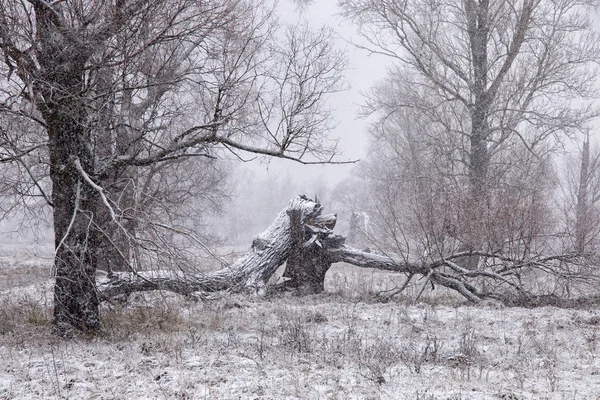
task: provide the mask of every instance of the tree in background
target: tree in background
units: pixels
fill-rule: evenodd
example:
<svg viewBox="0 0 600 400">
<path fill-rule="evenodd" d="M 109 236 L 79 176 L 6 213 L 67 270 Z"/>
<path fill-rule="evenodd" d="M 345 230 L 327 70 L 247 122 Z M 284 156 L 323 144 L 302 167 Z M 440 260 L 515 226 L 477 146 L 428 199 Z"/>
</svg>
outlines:
<svg viewBox="0 0 600 400">
<path fill-rule="evenodd" d="M 0 108 L 3 127 L 8 118 L 35 124 L 35 129 L 23 135 L 6 128 L 2 132 L 3 161 L 24 165 L 29 158 L 46 168 L 47 175 L 27 174 L 34 181 L 49 175 L 51 194 L 37 183 L 36 194 L 44 193 L 53 210 L 56 279 L 54 298 L 54 325 L 64 333 L 72 327 L 92 331 L 99 329 L 98 296 L 95 287 L 98 250 L 116 238 L 114 225 L 124 237 L 116 239 L 146 244 L 148 239 L 137 235 L 141 227 L 128 225 L 144 210 L 144 205 L 169 178 L 171 186 L 181 183 L 173 174 L 193 175 L 202 170 L 179 160 L 219 158 L 223 152 L 249 153 L 314 162 L 331 162 L 337 148 L 325 136 L 332 126 L 324 98 L 339 89 L 345 61 L 340 52 L 334 49 L 328 29 L 312 32 L 303 26 L 281 29 L 274 23 L 272 7 L 259 1 L 227 1 L 221 2 L 158 0 L 66 1 L 24 0 L 0 4 L 0 49 L 3 58 Z M 121 258 L 128 261 L 132 256 L 122 253 Z"/>
<path fill-rule="evenodd" d="M 49 207 L 51 200 L 50 182 L 48 176 L 48 159 L 40 153 L 39 136 L 44 133 L 39 123 L 17 116 L 4 113 L 1 118 L 0 137 L 0 221 L 11 219 L 16 226 L 14 231 L 22 234 L 28 231 L 36 235 L 44 233 L 51 224 L 51 215 Z M 20 153 L 19 145 L 32 150 L 26 154 Z"/>
<path fill-rule="evenodd" d="M 417 257 L 429 260 L 468 250 L 465 245 L 465 238 L 477 234 L 483 245 L 478 249 L 487 252 L 503 254 L 512 258 L 526 258 L 533 253 L 545 250 L 542 246 L 548 243 L 537 239 L 554 231 L 553 192 L 556 186 L 549 152 L 544 159 L 536 157 L 522 146 L 515 145 L 501 160 L 498 156 L 489 179 L 496 179 L 486 201 L 485 213 L 479 216 L 490 222 L 482 225 L 467 206 L 470 200 L 458 163 L 444 156 L 444 145 L 432 146 L 423 142 L 419 133 L 428 128 L 426 124 L 419 125 L 418 117 L 403 119 L 397 113 L 396 118 L 399 125 L 387 135 L 380 136 L 372 145 L 365 164 L 357 174 L 367 198 L 364 208 L 370 214 L 376 240 L 371 244 L 386 249 L 394 249 L 410 258 Z"/>
<path fill-rule="evenodd" d="M 578 157 L 571 155 L 564 160 L 563 177 L 564 185 L 562 203 L 565 221 L 565 229 L 570 242 L 568 246 L 579 252 L 591 255 L 595 254 L 598 248 L 598 235 L 600 224 L 600 152 L 596 146 L 592 146 L 589 133 L 586 133 L 584 141 L 578 152 Z"/>
<path fill-rule="evenodd" d="M 482 250 L 495 252 L 514 251 L 524 255 L 533 250 L 533 240 L 547 225 L 549 191 L 552 185 L 550 154 L 563 139 L 581 131 L 598 112 L 590 103 L 596 95 L 597 61 L 600 45 L 592 28 L 588 4 L 577 1 L 507 0 L 492 2 L 486 0 L 457 2 L 442 0 L 428 1 L 340 0 L 344 15 L 356 22 L 365 41 L 361 46 L 371 52 L 391 57 L 395 65 L 386 80 L 375 87 L 368 97 L 365 112 L 378 116 L 373 129 L 374 149 L 371 155 L 373 172 L 369 177 L 383 177 L 382 188 L 370 192 L 380 198 L 377 204 L 388 204 L 382 222 L 394 230 L 399 219 L 390 218 L 392 205 L 402 199 L 404 206 L 395 213 L 411 227 L 402 246 L 415 248 L 408 238 L 421 233 L 419 252 L 439 252 L 440 238 L 451 238 L 456 242 L 443 250 Z M 382 173 L 390 165 L 389 174 Z"/>
</svg>

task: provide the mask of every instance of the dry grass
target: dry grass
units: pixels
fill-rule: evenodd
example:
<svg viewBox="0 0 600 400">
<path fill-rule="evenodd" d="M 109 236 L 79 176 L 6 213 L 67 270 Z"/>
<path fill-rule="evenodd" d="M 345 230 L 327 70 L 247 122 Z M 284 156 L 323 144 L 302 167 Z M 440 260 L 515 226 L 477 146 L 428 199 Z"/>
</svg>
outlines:
<svg viewBox="0 0 600 400">
<path fill-rule="evenodd" d="M 50 333 L 50 286 L 42 273 L 26 284 L 0 290 L 0 395 L 0 399 L 136 399 L 140 398 L 179 399 L 376 399 L 442 400 L 455 399 L 566 399 L 600 399 L 600 310 L 544 308 L 531 309 L 499 307 L 492 303 L 472 307 L 451 293 L 429 292 L 415 305 L 411 297 L 420 287 L 410 288 L 405 297 L 382 302 L 374 295 L 402 284 L 402 280 L 392 274 L 362 270 L 342 265 L 331 271 L 326 282 L 327 294 L 298 298 L 285 295 L 268 299 L 238 296 L 196 303 L 173 295 L 155 293 L 133 296 L 127 304 L 102 307 L 103 334 L 95 337 L 84 336 L 68 341 L 59 340 Z M 22 268 L 13 268 L 13 275 Z"/>
</svg>

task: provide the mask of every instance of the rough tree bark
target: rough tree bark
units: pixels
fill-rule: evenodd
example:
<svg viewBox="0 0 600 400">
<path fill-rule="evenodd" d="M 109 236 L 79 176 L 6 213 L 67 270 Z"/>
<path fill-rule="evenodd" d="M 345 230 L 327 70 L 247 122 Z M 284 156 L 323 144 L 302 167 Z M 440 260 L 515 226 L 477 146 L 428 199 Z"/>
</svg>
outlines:
<svg viewBox="0 0 600 400">
<path fill-rule="evenodd" d="M 322 208 L 320 204 L 301 196 L 293 199 L 285 210 L 281 211 L 265 231 L 254 238 L 250 250 L 241 258 L 231 265 L 211 273 L 205 274 L 198 274 L 174 275 L 169 273 L 141 272 L 134 274 L 115 274 L 113 279 L 102 285 L 101 292 L 103 299 L 138 291 L 167 290 L 182 294 L 189 294 L 200 291 L 207 292 L 226 291 L 247 291 L 257 293 L 265 293 L 268 281 L 278 268 L 287 260 L 294 249 L 296 241 L 293 234 L 291 215 L 299 217 L 296 223 L 302 225 L 309 224 L 315 217 L 319 216 Z"/>
<path fill-rule="evenodd" d="M 43 100 L 37 100 L 47 125 L 54 224 L 56 281 L 54 295 L 54 324 L 60 331 L 70 326 L 85 331 L 99 329 L 98 308 L 98 299 L 95 287 L 96 258 L 93 250 L 97 239 L 96 231 L 90 228 L 97 203 L 97 192 L 83 181 L 77 168 L 93 172 L 94 159 L 89 130 L 82 122 L 86 120 L 86 108 L 81 99 L 70 94 L 80 92 L 85 86 L 85 67 L 90 51 L 64 33 L 55 21 L 56 15 L 44 5 L 36 2 L 34 6 L 37 14 L 38 56 L 42 77 L 35 83 L 38 92 L 43 96 Z"/>
<path fill-rule="evenodd" d="M 300 210 L 288 210 L 291 225 L 292 247 L 290 254 L 286 262 L 286 266 L 283 277 L 289 279 L 279 286 L 279 289 L 297 289 L 304 293 L 320 293 L 324 291 L 324 284 L 325 276 L 330 267 L 332 262 L 325 250 L 344 241 L 342 237 L 330 237 L 329 235 L 336 224 L 337 214 L 317 215 L 302 225 Z"/>
</svg>

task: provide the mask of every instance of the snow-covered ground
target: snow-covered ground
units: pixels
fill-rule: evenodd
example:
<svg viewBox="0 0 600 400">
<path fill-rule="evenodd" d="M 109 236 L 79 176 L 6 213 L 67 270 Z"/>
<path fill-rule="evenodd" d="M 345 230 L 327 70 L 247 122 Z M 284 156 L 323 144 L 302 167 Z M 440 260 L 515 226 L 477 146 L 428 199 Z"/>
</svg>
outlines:
<svg viewBox="0 0 600 400">
<path fill-rule="evenodd" d="M 446 294 L 429 294 L 420 305 L 405 300 L 375 303 L 373 293 L 397 283 L 393 275 L 337 265 L 329 274 L 326 294 L 299 298 L 288 296 L 266 299 L 238 296 L 196 303 L 171 295 L 149 294 L 133 297 L 127 305 L 103 306 L 104 335 L 61 340 L 50 333 L 51 282 L 48 278 L 48 254 L 19 251 L 17 255 L 0 257 L 0 399 L 412 399 L 416 400 L 453 399 L 600 399 L 600 309 L 585 310 L 504 308 L 493 303 L 472 306 Z"/>
</svg>

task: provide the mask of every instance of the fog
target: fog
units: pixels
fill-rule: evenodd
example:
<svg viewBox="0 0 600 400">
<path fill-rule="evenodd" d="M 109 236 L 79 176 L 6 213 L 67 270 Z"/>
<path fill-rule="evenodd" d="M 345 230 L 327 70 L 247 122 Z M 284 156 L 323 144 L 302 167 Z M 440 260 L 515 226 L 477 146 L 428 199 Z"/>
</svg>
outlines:
<svg viewBox="0 0 600 400">
<path fill-rule="evenodd" d="M 347 89 L 331 96 L 329 103 L 333 110 L 333 117 L 337 127 L 330 133 L 331 140 L 337 140 L 339 153 L 334 159 L 341 162 L 356 161 L 346 164 L 307 165 L 284 159 L 248 156 L 246 161 L 232 160 L 233 201 L 227 204 L 222 214 L 210 218 L 211 229 L 221 233 L 219 236 L 224 236 L 225 231 L 232 232 L 236 229 L 227 225 L 232 215 L 236 215 L 238 222 L 243 219 L 243 229 L 237 229 L 238 237 L 227 239 L 239 244 L 246 242 L 253 236 L 261 232 L 290 199 L 292 195 L 303 194 L 312 197 L 316 195 L 325 202 L 339 183 L 350 176 L 353 170 L 360 167 L 360 160 L 366 156 L 369 145 L 368 131 L 369 127 L 369 120 L 360 116 L 360 108 L 364 100 L 364 95 L 375 82 L 384 78 L 390 61 L 386 57 L 370 54 L 356 46 L 361 40 L 357 34 L 357 28 L 339 16 L 335 0 L 323 0 L 311 4 L 301 10 L 289 2 L 283 2 L 279 7 L 281 22 L 291 23 L 306 21 L 312 28 L 318 28 L 324 25 L 331 27 L 338 34 L 337 45 L 345 49 L 348 59 L 348 67 L 346 73 Z M 340 216 L 342 225 L 347 216 Z M 341 210 L 328 209 L 328 212 L 338 212 Z"/>
<path fill-rule="evenodd" d="M 282 23 L 307 23 L 313 28 L 319 28 L 324 25 L 333 29 L 338 36 L 336 45 L 344 49 L 348 58 L 348 67 L 346 73 L 346 89 L 331 96 L 328 102 L 333 111 L 335 127 L 329 135 L 330 140 L 337 141 L 338 153 L 334 160 L 338 162 L 355 161 L 345 164 L 305 165 L 292 161 L 240 153 L 240 158 L 229 155 L 223 162 L 229 164 L 230 176 L 230 200 L 225 202 L 221 213 L 207 215 L 208 230 L 223 238 L 229 236 L 236 228 L 228 225 L 233 216 L 244 219 L 244 227 L 237 238 L 225 238 L 236 242 L 245 241 L 261 231 L 294 194 L 304 194 L 324 198 L 359 165 L 359 160 L 365 157 L 368 146 L 368 120 L 358 116 L 363 93 L 369 89 L 374 82 L 384 77 L 386 60 L 380 56 L 372 56 L 352 45 L 359 40 L 356 34 L 356 28 L 337 15 L 336 0 L 323 0 L 300 9 L 289 0 L 278 5 L 279 18 Z M 51 220 L 47 214 L 40 223 L 41 210 L 33 210 L 24 215 L 20 212 L 12 212 L 0 222 L 0 233 L 3 242 L 37 241 L 52 243 Z"/>
</svg>

